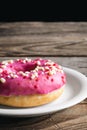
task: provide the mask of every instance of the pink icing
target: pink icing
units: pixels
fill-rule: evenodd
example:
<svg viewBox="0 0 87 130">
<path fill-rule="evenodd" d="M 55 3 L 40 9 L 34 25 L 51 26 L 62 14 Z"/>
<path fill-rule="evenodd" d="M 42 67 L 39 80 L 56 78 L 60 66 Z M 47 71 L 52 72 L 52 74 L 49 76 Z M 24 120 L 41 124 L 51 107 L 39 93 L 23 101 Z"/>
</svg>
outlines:
<svg viewBox="0 0 87 130">
<path fill-rule="evenodd" d="M 65 75 L 62 69 L 59 65 L 51 61 L 43 59 L 36 59 L 32 60 L 26 59 L 17 59 L 19 60 L 15 60 L 11 63 L 7 61 L 6 63 L 1 62 L 0 65 L 0 95 L 8 96 L 13 95 L 21 95 L 38 94 L 46 94 L 60 88 L 65 84 L 66 80 Z"/>
</svg>

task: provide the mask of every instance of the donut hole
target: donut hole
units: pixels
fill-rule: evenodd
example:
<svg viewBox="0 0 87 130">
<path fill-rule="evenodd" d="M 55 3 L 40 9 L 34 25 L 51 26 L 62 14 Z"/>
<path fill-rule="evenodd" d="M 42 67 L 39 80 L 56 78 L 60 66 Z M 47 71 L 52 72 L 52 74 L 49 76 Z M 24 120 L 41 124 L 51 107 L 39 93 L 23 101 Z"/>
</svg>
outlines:
<svg viewBox="0 0 87 130">
<path fill-rule="evenodd" d="M 29 64 L 31 65 L 26 65 L 24 68 L 24 72 L 29 71 L 30 71 L 34 70 L 37 66 L 37 64 Z"/>
<path fill-rule="evenodd" d="M 17 72 L 21 71 L 24 72 L 28 71 L 29 72 L 33 70 L 37 67 L 37 64 L 28 64 L 24 65 L 19 64 L 15 65 L 14 66 L 12 69 Z"/>
</svg>

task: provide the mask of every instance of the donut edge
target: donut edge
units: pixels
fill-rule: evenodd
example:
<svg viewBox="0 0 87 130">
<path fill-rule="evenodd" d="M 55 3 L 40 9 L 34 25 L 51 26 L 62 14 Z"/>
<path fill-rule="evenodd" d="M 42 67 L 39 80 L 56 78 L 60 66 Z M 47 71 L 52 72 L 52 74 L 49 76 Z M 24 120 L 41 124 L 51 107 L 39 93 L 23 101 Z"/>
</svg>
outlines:
<svg viewBox="0 0 87 130">
<path fill-rule="evenodd" d="M 23 107 L 21 108 L 26 107 L 34 107 L 42 105 L 49 103 L 53 101 L 61 96 L 64 90 L 65 85 L 63 86 L 62 87 L 47 94 L 38 94 L 23 96 L 10 96 L 8 97 L 4 96 L 0 96 L 0 104 L 2 105 L 14 107 Z"/>
</svg>

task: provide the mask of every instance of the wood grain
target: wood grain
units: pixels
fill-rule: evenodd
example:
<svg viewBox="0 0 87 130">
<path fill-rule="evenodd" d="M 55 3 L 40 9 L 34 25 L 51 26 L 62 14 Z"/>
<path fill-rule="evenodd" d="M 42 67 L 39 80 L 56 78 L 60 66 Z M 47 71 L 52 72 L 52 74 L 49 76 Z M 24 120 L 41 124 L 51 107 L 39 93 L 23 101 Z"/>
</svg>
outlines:
<svg viewBox="0 0 87 130">
<path fill-rule="evenodd" d="M 4 117 L 0 117 L 0 126 L 1 130 L 7 127 L 8 128 L 11 130 L 14 128 L 14 130 L 25 129 L 26 130 L 28 129 L 33 130 L 53 130 L 51 129 L 56 130 L 70 130 L 71 127 L 71 130 L 82 130 L 83 127 L 83 130 L 86 130 L 87 126 L 87 107 L 85 103 L 81 103 L 79 104 L 74 106 L 70 108 L 66 109 L 62 111 L 51 114 L 49 114 L 45 116 L 38 117 L 24 118 L 18 118 Z M 87 100 L 83 101 L 87 103 Z"/>
<path fill-rule="evenodd" d="M 87 23 L 53 23 L 35 22 L 30 22 L 32 23 L 26 22 L 22 22 L 17 23 L 1 23 L 0 26 L 0 56 L 32 56 L 36 55 L 37 56 L 87 56 Z"/>
<path fill-rule="evenodd" d="M 87 23 L 85 22 L 81 22 L 77 23 L 73 22 L 60 22 L 56 23 L 42 22 L 14 22 L 12 23 L 0 23 L 0 61 L 1 61 L 9 59 L 14 59 L 27 57 L 32 58 L 41 57 L 46 59 L 50 59 L 62 65 L 63 66 L 71 68 L 76 70 L 82 73 L 87 76 Z M 0 130 L 87 130 L 87 99 L 85 99 L 85 100 L 78 104 L 74 106 L 64 110 L 50 114 L 38 117 L 29 117 L 19 118 L 0 116 Z"/>
</svg>

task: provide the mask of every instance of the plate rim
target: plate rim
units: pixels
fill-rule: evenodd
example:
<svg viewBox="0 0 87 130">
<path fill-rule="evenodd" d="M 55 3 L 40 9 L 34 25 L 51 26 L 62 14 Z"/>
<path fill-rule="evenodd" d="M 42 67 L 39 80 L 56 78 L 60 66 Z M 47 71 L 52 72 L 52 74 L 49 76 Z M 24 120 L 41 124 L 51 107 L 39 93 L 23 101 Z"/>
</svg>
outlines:
<svg viewBox="0 0 87 130">
<path fill-rule="evenodd" d="M 66 103 L 64 103 L 57 108 L 58 107 L 54 107 L 56 108 L 48 106 L 44 108 L 43 106 L 40 106 L 40 109 L 39 107 L 28 108 L 13 108 L 15 109 L 8 108 L 4 109 L 6 108 L 0 108 L 0 115 L 15 116 L 30 116 L 28 117 L 35 116 L 44 115 L 48 113 L 52 113 L 58 111 L 63 110 L 63 109 L 71 107 L 79 103 L 85 99 L 87 98 L 87 92 L 86 94 L 87 90 L 86 92 L 87 88 L 86 86 L 87 82 L 87 77 L 85 75 L 74 69 L 69 68 L 65 67 L 63 67 L 64 72 L 67 73 L 71 74 L 71 75 L 73 74 L 79 77 L 79 78 L 82 82 L 82 84 L 84 80 L 84 85 L 82 91 L 80 91 L 80 93 L 72 99 L 70 101 L 67 101 L 67 105 Z M 38 108 L 38 111 L 35 112 L 35 109 L 37 110 L 37 108 Z M 73 105 L 72 102 L 69 102 L 72 101 L 73 101 Z M 34 111 L 31 110 L 33 110 L 34 108 Z"/>
</svg>

